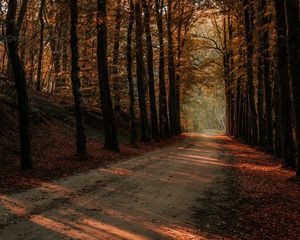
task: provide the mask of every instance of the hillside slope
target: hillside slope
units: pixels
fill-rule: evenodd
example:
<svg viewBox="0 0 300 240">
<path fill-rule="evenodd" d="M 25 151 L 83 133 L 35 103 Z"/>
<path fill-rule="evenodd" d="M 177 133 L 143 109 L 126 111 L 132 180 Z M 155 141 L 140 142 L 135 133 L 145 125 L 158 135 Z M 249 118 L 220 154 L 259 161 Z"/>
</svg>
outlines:
<svg viewBox="0 0 300 240">
<path fill-rule="evenodd" d="M 32 149 L 34 169 L 28 173 L 24 173 L 19 170 L 19 154 L 18 117 L 16 105 L 12 102 L 5 100 L 0 100 L 0 160 L 1 167 L 0 170 L 0 192 L 2 192 L 20 187 L 24 187 L 31 186 L 37 183 L 39 179 L 46 180 L 52 178 L 64 176 L 87 169 L 94 168 L 117 159 L 127 158 L 133 156 L 139 155 L 146 151 L 150 150 L 157 146 L 163 146 L 170 142 L 154 143 L 150 145 L 139 144 L 139 148 L 135 148 L 129 145 L 129 134 L 128 125 L 125 113 L 121 116 L 117 116 L 116 123 L 117 121 L 119 139 L 121 144 L 121 153 L 114 153 L 103 150 L 103 142 L 102 119 L 100 109 L 96 107 L 84 108 L 85 123 L 87 135 L 87 141 L 89 157 L 86 161 L 79 161 L 75 155 L 75 138 L 76 134 L 75 132 L 72 102 L 72 99 L 66 99 L 55 97 L 50 97 L 46 95 L 34 92 L 30 92 L 30 98 L 31 112 L 30 112 L 32 143 Z"/>
</svg>

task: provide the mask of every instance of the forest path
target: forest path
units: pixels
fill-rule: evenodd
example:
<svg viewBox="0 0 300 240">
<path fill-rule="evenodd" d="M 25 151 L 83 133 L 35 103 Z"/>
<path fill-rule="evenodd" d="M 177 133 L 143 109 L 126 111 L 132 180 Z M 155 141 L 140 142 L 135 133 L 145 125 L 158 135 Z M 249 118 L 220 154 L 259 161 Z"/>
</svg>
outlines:
<svg viewBox="0 0 300 240">
<path fill-rule="evenodd" d="M 232 217 L 231 210 L 234 204 L 230 199 L 233 189 L 231 174 L 232 166 L 223 145 L 227 137 L 196 134 L 187 134 L 181 143 L 139 157 L 119 162 L 115 164 L 55 181 L 42 183 L 40 187 L 8 195 L 0 195 L 0 240 L 46 240 L 75 239 L 86 240 L 111 239 L 225 239 L 227 225 Z M 218 233 L 214 236 L 208 232 Z"/>
</svg>

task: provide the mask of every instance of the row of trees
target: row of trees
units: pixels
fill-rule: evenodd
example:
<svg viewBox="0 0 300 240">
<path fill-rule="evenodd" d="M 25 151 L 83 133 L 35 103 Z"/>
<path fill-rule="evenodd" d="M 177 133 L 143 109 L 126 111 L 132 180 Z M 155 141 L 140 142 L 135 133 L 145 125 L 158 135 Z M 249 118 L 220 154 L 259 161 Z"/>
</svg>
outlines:
<svg viewBox="0 0 300 240">
<path fill-rule="evenodd" d="M 182 100 L 181 104 L 182 116 L 182 127 L 185 132 L 201 132 L 209 129 L 221 132 L 225 132 L 225 99 L 223 66 L 222 57 L 223 53 L 222 46 L 222 30 L 219 19 L 221 19 L 220 14 L 218 9 L 208 10 L 204 10 L 198 19 L 192 32 L 192 37 L 189 41 L 187 48 L 189 52 L 189 56 L 192 60 L 192 61 L 187 70 L 189 73 L 189 78 L 181 84 Z"/>
<path fill-rule="evenodd" d="M 226 82 L 227 134 L 243 139 L 253 145 L 261 147 L 283 159 L 286 166 L 297 168 L 297 175 L 300 175 L 300 84 L 299 80 L 300 72 L 300 47 L 299 0 L 244 0 L 234 2 L 224 1 L 222 6 L 225 10 L 224 25 L 224 70 Z"/>
<path fill-rule="evenodd" d="M 151 138 L 156 140 L 180 134 L 180 92 L 181 70 L 185 53 L 185 46 L 193 20 L 194 13 L 199 6 L 197 1 L 182 0 L 120 0 L 109 2 L 102 0 L 96 0 L 97 6 L 89 1 L 67 0 L 43 0 L 39 1 L 31 0 L 11 0 L 1 1 L 1 12 L 2 18 L 6 13 L 6 25 L 2 27 L 6 37 L 2 47 L 2 72 L 9 75 L 13 73 L 17 92 L 19 116 L 21 147 L 21 169 L 27 170 L 32 168 L 32 156 L 31 152 L 29 107 L 27 91 L 28 87 L 33 88 L 38 91 L 60 94 L 66 94 L 73 93 L 76 123 L 77 155 L 86 156 L 87 152 L 84 122 L 82 111 L 83 107 L 83 100 L 88 101 L 94 100 L 95 96 L 100 94 L 100 100 L 104 126 L 105 148 L 114 151 L 119 151 L 119 146 L 114 116 L 116 112 L 125 111 L 129 113 L 131 133 L 130 139 L 132 144 L 137 144 L 136 113 L 138 108 L 141 130 L 141 141 L 149 142 Z M 138 106 L 134 103 L 138 97 Z M 120 50 L 124 47 L 124 53 Z"/>
</svg>

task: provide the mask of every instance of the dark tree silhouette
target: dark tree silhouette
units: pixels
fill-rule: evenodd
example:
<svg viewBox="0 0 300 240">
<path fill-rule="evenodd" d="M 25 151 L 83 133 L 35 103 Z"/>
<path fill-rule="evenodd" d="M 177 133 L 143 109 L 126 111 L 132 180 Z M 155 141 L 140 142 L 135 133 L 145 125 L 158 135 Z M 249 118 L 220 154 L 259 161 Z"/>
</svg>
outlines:
<svg viewBox="0 0 300 240">
<path fill-rule="evenodd" d="M 135 11 L 136 33 L 136 67 L 137 81 L 139 100 L 139 105 L 141 121 L 141 141 L 146 142 L 150 140 L 149 132 L 148 119 L 145 90 L 146 90 L 145 75 L 145 69 L 143 55 L 143 35 L 142 16 L 141 5 L 139 0 L 135 2 Z"/>
<path fill-rule="evenodd" d="M 284 0 L 275 1 L 276 17 L 276 28 L 278 37 L 277 40 L 277 56 L 278 76 L 277 76 L 279 91 L 280 122 L 281 136 L 281 156 L 285 161 L 288 166 L 293 166 L 293 146 L 292 127 L 291 104 L 291 98 L 289 84 L 290 79 L 288 72 L 288 62 L 287 41 L 286 32 L 287 30 L 286 25 L 284 5 Z"/>
<path fill-rule="evenodd" d="M 100 97 L 103 116 L 104 126 L 104 131 L 105 141 L 104 148 L 115 151 L 119 151 L 119 146 L 117 136 L 117 132 L 115 124 L 112 104 L 110 91 L 109 84 L 108 74 L 107 45 L 107 21 L 106 0 L 97 0 L 97 29 L 98 33 L 97 37 L 98 41 L 97 50 L 97 56 L 98 70 L 100 93 Z"/>
<path fill-rule="evenodd" d="M 18 54 L 18 46 L 19 30 L 22 24 L 21 23 L 26 11 L 26 6 L 21 8 L 18 20 L 16 27 L 15 22 L 17 7 L 17 0 L 10 0 L 8 4 L 6 24 L 6 35 L 8 43 L 7 42 L 11 64 L 14 75 L 18 101 L 19 123 L 20 138 L 21 152 L 21 170 L 30 170 L 32 167 L 31 144 L 30 132 L 29 121 L 29 111 L 27 89 L 27 84 L 26 82 L 24 68 Z"/>
<path fill-rule="evenodd" d="M 121 110 L 120 99 L 120 79 L 118 75 L 119 75 L 119 54 L 120 44 L 120 40 L 121 20 L 122 22 L 121 13 L 122 7 L 121 0 L 117 0 L 116 12 L 115 19 L 115 30 L 114 34 L 113 55 L 113 75 L 114 79 L 113 83 L 113 87 L 114 93 L 113 91 L 114 97 L 113 102 L 115 111 L 118 112 Z"/>
<path fill-rule="evenodd" d="M 257 144 L 257 115 L 255 105 L 254 93 L 253 78 L 253 66 L 252 61 L 254 48 L 253 37 L 253 9 L 252 2 L 247 0 L 243 0 L 244 13 L 245 29 L 245 36 L 247 44 L 247 61 L 246 65 L 247 73 L 247 80 L 248 96 L 249 118 L 250 122 L 250 126 L 249 143 L 255 145 Z"/>
<path fill-rule="evenodd" d="M 147 50 L 147 58 L 148 80 L 149 93 L 150 101 L 150 111 L 151 115 L 152 131 L 152 138 L 157 140 L 159 137 L 159 133 L 157 116 L 156 99 L 155 89 L 154 74 L 153 52 L 153 47 L 151 29 L 150 24 L 151 18 L 150 20 L 149 4 L 148 0 L 142 0 L 142 4 L 144 11 L 144 24 L 146 36 Z"/>
<path fill-rule="evenodd" d="M 132 145 L 136 145 L 137 139 L 136 123 L 135 110 L 135 104 L 134 87 L 132 73 L 132 35 L 134 20 L 134 5 L 132 0 L 130 0 L 130 10 L 128 23 L 127 36 L 127 46 L 126 50 L 127 58 L 127 70 L 128 86 L 130 102 L 129 110 L 130 118 L 130 141 Z"/>
<path fill-rule="evenodd" d="M 157 25 L 158 29 L 159 45 L 159 119 L 160 131 L 160 135 L 162 138 L 169 137 L 170 135 L 169 122 L 167 106 L 167 102 L 165 80 L 165 49 L 164 40 L 163 35 L 164 37 L 163 22 L 163 11 L 164 1 L 162 0 L 155 0 L 155 6 Z"/>
<path fill-rule="evenodd" d="M 296 153 L 296 172 L 299 177 L 300 175 L 300 83 L 299 79 L 300 73 L 300 34 L 299 11 L 299 0 L 285 0 L 285 4 L 287 24 L 288 28 L 287 29 L 288 44 L 289 48 L 288 47 L 289 67 L 289 75 L 291 80 L 292 92 L 292 99 L 293 99 L 292 103 L 294 115 L 296 143 L 295 145 Z"/>
<path fill-rule="evenodd" d="M 168 50 L 168 62 L 169 84 L 169 107 L 170 129 L 170 135 L 173 136 L 175 135 L 176 119 L 176 84 L 175 73 L 174 52 L 173 38 L 172 25 L 173 18 L 172 13 L 173 13 L 172 8 L 172 0 L 167 0 L 167 28 Z"/>
<path fill-rule="evenodd" d="M 82 100 L 80 88 L 81 84 L 79 76 L 79 65 L 78 60 L 79 62 L 78 39 L 77 33 L 78 17 L 78 0 L 70 0 L 71 22 L 71 39 L 70 41 L 72 57 L 71 63 L 72 67 L 71 74 L 72 87 L 74 100 L 75 111 L 77 139 L 77 154 L 80 156 L 84 156 L 87 154 L 86 141 L 85 130 L 83 122 L 82 105 Z"/>
<path fill-rule="evenodd" d="M 39 53 L 38 60 L 38 69 L 37 76 L 36 89 L 37 91 L 41 91 L 41 87 L 42 69 L 43 56 L 44 48 L 44 31 L 45 27 L 44 16 L 45 0 L 41 0 L 39 14 L 39 21 L 41 26 L 40 33 Z"/>
</svg>

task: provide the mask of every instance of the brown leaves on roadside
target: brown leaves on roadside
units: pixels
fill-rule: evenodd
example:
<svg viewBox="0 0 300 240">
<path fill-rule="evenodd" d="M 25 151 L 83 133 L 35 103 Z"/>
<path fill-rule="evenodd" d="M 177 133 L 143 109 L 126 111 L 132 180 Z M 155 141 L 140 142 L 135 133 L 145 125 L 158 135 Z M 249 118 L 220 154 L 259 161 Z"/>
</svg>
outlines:
<svg viewBox="0 0 300 240">
<path fill-rule="evenodd" d="M 239 193 L 242 203 L 241 210 L 238 216 L 238 239 L 300 239 L 300 185 L 295 181 L 291 181 L 296 172 L 282 168 L 280 161 L 273 156 L 251 148 L 238 142 L 229 140 L 227 146 L 232 153 L 235 160 L 235 179 L 238 183 L 239 189 Z"/>
<path fill-rule="evenodd" d="M 81 159 L 75 156 L 76 149 L 75 142 L 76 140 L 74 130 L 62 123 L 56 121 L 52 121 L 41 124 L 35 125 L 32 131 L 33 135 L 32 140 L 33 163 L 34 169 L 25 173 L 20 171 L 18 151 L 8 151 L 0 160 L 1 167 L 0 170 L 0 193 L 2 193 L 13 190 L 38 186 L 42 182 L 61 177 L 63 177 L 103 166 L 112 162 L 137 156 L 149 151 L 166 146 L 176 141 L 176 139 L 149 144 L 139 144 L 138 148 L 133 147 L 125 144 L 121 144 L 121 152 L 117 153 L 104 150 L 102 142 L 93 138 L 88 138 L 87 143 L 89 156 L 88 159 Z M 6 145 L 11 149 L 19 147 L 17 142 Z"/>
</svg>

